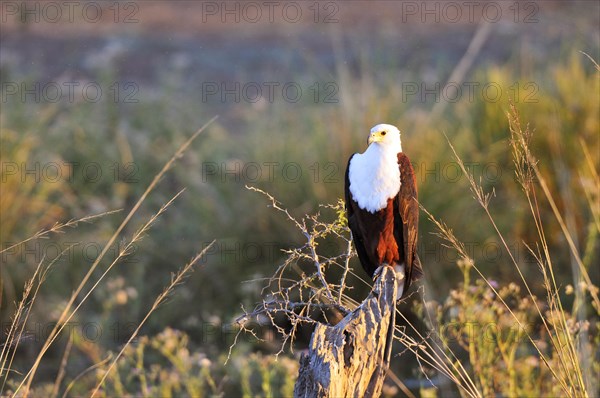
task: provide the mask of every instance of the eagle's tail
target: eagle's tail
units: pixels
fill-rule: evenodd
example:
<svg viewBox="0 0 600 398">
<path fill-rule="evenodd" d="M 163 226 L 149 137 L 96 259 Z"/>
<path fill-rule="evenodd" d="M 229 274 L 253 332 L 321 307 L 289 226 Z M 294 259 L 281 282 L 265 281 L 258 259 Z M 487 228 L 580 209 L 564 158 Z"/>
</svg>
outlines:
<svg viewBox="0 0 600 398">
<path fill-rule="evenodd" d="M 419 256 L 415 253 L 414 256 L 412 269 L 411 278 L 411 282 L 416 281 L 423 277 L 424 273 Z"/>
</svg>

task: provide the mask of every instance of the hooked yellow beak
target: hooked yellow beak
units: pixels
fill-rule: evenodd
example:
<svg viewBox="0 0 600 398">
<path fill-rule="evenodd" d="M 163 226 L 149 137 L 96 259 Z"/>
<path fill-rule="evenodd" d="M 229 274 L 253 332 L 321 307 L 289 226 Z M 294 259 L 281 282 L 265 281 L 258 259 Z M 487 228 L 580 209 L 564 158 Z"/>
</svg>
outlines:
<svg viewBox="0 0 600 398">
<path fill-rule="evenodd" d="M 382 137 L 381 132 L 373 132 L 375 133 L 370 133 L 368 140 L 368 145 L 369 145 L 374 142 L 378 142 L 382 140 Z"/>
</svg>

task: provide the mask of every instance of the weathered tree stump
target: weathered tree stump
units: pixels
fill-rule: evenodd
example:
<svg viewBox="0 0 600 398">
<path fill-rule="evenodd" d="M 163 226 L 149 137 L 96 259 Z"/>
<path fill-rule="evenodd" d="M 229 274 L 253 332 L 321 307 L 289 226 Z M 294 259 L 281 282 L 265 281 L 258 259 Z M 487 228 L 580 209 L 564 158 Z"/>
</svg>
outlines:
<svg viewBox="0 0 600 398">
<path fill-rule="evenodd" d="M 295 385 L 294 397 L 376 397 L 380 396 L 390 359 L 395 320 L 396 293 L 398 284 L 394 270 L 390 267 L 384 265 L 372 291 L 359 307 L 349 314 L 334 327 L 318 323 L 312 335 L 308 354 L 301 357 L 299 375 Z"/>
</svg>

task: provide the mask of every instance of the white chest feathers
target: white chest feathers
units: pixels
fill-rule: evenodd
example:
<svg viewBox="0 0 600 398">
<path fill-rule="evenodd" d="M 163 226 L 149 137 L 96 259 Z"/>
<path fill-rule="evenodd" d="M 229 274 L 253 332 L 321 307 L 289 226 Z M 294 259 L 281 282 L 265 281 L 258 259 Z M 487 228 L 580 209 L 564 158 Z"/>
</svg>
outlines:
<svg viewBox="0 0 600 398">
<path fill-rule="evenodd" d="M 358 204 L 360 208 L 373 213 L 387 206 L 388 199 L 394 197 L 398 194 L 401 185 L 400 174 L 396 152 L 372 143 L 363 154 L 357 154 L 352 157 L 349 167 L 349 188 L 353 198 Z"/>
</svg>

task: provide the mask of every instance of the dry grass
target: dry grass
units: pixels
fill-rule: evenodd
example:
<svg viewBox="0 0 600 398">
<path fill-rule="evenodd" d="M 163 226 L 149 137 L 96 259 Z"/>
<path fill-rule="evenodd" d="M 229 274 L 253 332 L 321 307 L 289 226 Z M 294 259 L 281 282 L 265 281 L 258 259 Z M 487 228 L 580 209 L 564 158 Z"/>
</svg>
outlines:
<svg viewBox="0 0 600 398">
<path fill-rule="evenodd" d="M 127 342 L 111 362 L 101 379 L 96 386 L 91 395 L 92 397 L 96 395 L 119 360 L 127 348 L 137 337 L 141 329 L 149 318 L 160 305 L 165 302 L 168 297 L 178 285 L 182 284 L 193 270 L 194 265 L 204 256 L 214 243 L 214 240 L 200 252 L 175 274 L 171 276 L 171 281 L 162 293 L 158 295 L 150 309 L 139 323 L 135 330 L 130 337 Z"/>
<path fill-rule="evenodd" d="M 45 354 L 85 302 L 104 279 L 111 269 L 131 253 L 133 245 L 144 237 L 158 217 L 163 213 L 183 191 L 179 192 L 165 204 L 147 221 L 140 227 L 120 250 L 116 257 L 98 278 L 92 280 L 94 272 L 106 255 L 110 248 L 133 218 L 136 212 L 155 188 L 163 176 L 172 168 L 174 164 L 185 152 L 194 140 L 217 118 L 215 117 L 208 122 L 179 147 L 175 153 L 158 173 L 105 245 L 103 249 L 82 279 L 77 288 L 72 294 L 37 356 L 33 364 L 12 393 L 27 397 L 31 391 L 33 381 L 39 366 Z M 8 334 L 7 343 L 3 345 L 0 357 L 0 374 L 4 375 L 0 391 L 0 395 L 3 391 L 11 371 L 11 365 L 22 336 L 32 306 L 44 281 L 47 274 L 52 266 L 68 249 L 67 248 L 49 264 L 45 264 L 45 258 L 41 259 L 32 277 L 26 283 L 21 301 L 18 305 Z M 163 292 L 159 295 L 126 344 L 111 363 L 105 375 L 100 381 L 92 393 L 93 396 L 102 385 L 110 371 L 125 349 L 135 338 L 146 321 L 159 305 L 163 303 L 176 286 L 182 283 L 186 276 L 192 271 L 193 267 L 206 252 L 210 245 L 197 255 L 176 274 L 172 276 L 171 282 Z M 89 216 L 78 220 L 55 224 L 52 228 L 40 231 L 33 236 L 3 250 L 9 250 L 14 247 L 49 234 L 58 232 L 64 228 L 74 226 L 83 221 L 87 221 L 100 216 Z M 90 281 L 94 281 L 81 298 L 81 294 Z M 68 357 L 66 353 L 61 365 L 64 370 Z M 58 384 L 61 377 L 59 372 L 57 379 Z M 78 305 L 74 303 L 79 299 Z"/>
<path fill-rule="evenodd" d="M 599 381 L 586 370 L 596 359 L 586 360 L 590 348 L 594 353 L 598 348 L 587 332 L 587 320 L 577 311 L 569 312 L 564 306 L 549 250 L 543 222 L 540 215 L 538 190 L 551 206 L 574 258 L 580 280 L 572 281 L 576 295 L 582 299 L 580 306 L 590 305 L 597 311 L 590 319 L 598 318 L 598 288 L 593 285 L 579 253 L 529 145 L 532 134 L 528 127 L 523 128 L 516 108 L 512 104 L 507 115 L 510 125 L 509 147 L 515 167 L 516 179 L 529 205 L 530 215 L 536 227 L 538 241 L 523 243 L 537 262 L 546 294 L 544 300 L 535 296 L 531 285 L 537 283 L 526 278 L 493 214 L 495 191 L 486 192 L 469 171 L 450 142 L 450 147 L 467 180 L 471 193 L 484 212 L 484 219 L 491 224 L 510 260 L 505 266 L 513 266 L 525 293 L 514 283 L 501 287 L 482 272 L 470 256 L 465 246 L 448 226 L 422 208 L 437 229 L 437 235 L 459 255 L 458 264 L 463 273 L 463 288 L 453 291 L 444 306 L 426 303 L 420 307 L 432 330 L 425 334 L 418 330 L 400 310 L 398 314 L 412 330 L 410 335 L 403 327 L 397 326 L 395 337 L 407 350 L 413 353 L 425 379 L 429 377 L 422 366 L 426 365 L 450 379 L 458 389 L 461 396 L 470 397 L 490 396 L 499 392 L 507 396 L 561 395 L 571 397 L 591 397 L 597 390 Z M 352 274 L 355 283 L 367 283 L 354 274 L 349 264 L 355 255 L 344 216 L 343 202 L 324 207 L 333 210 L 333 221 L 324 221 L 320 213 L 297 219 L 270 194 L 256 188 L 248 188 L 266 196 L 272 208 L 282 213 L 304 237 L 305 245 L 286 251 L 287 259 L 266 282 L 261 303 L 238 319 L 240 331 L 257 335 L 245 325 L 251 320 L 270 323 L 281 336 L 280 354 L 288 344 L 292 351 L 299 329 L 317 322 L 332 324 L 361 304 L 349 294 L 352 287 L 347 278 Z M 449 339 L 447 332 L 454 319 L 462 325 L 493 325 L 485 337 L 481 331 L 459 332 Z M 345 250 L 334 256 L 320 255 L 320 246 L 333 237 Z M 479 279 L 472 286 L 470 275 L 473 269 Z M 595 179 L 592 186 L 598 186 L 600 182 L 591 167 Z M 589 191 L 589 206 L 595 207 Z M 591 208 L 595 221 L 598 209 Z M 443 316 L 453 311 L 452 317 Z"/>
<path fill-rule="evenodd" d="M 427 331 L 411 323 L 403 311 L 397 314 L 408 326 L 396 328 L 400 359 L 421 371 L 421 379 L 432 378 L 431 368 L 458 387 L 447 390 L 442 387 L 438 395 L 487 396 L 497 393 L 507 396 L 594 396 L 598 390 L 598 294 L 594 281 L 600 225 L 599 177 L 597 171 L 597 97 L 580 95 L 586 90 L 597 92 L 597 74 L 587 74 L 579 56 L 569 62 L 551 65 L 547 71 L 556 91 L 540 94 L 540 103 L 519 108 L 526 118 L 536 122 L 538 134 L 531 133 L 512 106 L 506 119 L 500 103 L 462 102 L 439 119 L 439 125 L 427 129 L 418 121 L 428 113 L 408 109 L 398 90 L 384 91 L 371 87 L 368 67 L 357 80 L 347 70 L 343 87 L 370 88 L 358 102 L 345 101 L 337 108 L 314 107 L 297 112 L 248 112 L 244 120 L 247 134 L 235 134 L 220 126 L 219 134 L 188 157 L 187 181 L 203 181 L 199 171 L 202 161 L 308 159 L 305 164 L 334 162 L 341 172 L 348 154 L 363 142 L 358 133 L 378 118 L 397 122 L 401 113 L 407 147 L 427 167 L 446 160 L 447 147 L 436 128 L 459 125 L 448 132 L 457 155 L 469 153 L 469 160 L 512 158 L 517 179 L 497 188 L 500 198 L 522 196 L 527 211 L 522 220 L 509 213 L 511 222 L 535 226 L 534 234 L 522 237 L 505 226 L 506 206 L 495 197 L 493 188 L 468 173 L 468 184 L 445 185 L 452 203 L 439 200 L 440 184 L 421 183 L 431 217 L 422 230 L 437 228 L 438 237 L 458 254 L 462 285 L 453 284 L 452 269 L 428 270 L 436 289 L 426 285 L 425 293 L 452 291 L 440 304 L 430 301 L 417 304 L 430 327 Z M 35 366 L 21 374 L 13 367 L 34 309 L 64 292 L 69 283 L 44 284 L 44 277 L 54 264 L 43 260 L 33 264 L 22 295 L 2 292 L 17 304 L 0 358 L 1 394 L 21 394 L 59 396 L 88 395 L 97 388 L 98 395 L 141 396 L 200 394 L 289 395 L 297 372 L 296 361 L 284 354 L 303 348 L 293 342 L 306 339 L 307 329 L 316 322 L 333 323 L 360 303 L 361 295 L 370 285 L 352 270 L 353 252 L 343 214 L 343 203 L 322 207 L 321 214 L 297 217 L 266 192 L 269 204 L 284 215 L 282 223 L 264 222 L 273 213 L 250 198 L 238 207 L 244 183 L 236 185 L 209 180 L 204 188 L 208 198 L 190 213 L 184 209 L 181 220 L 212 218 L 211 228 L 220 236 L 260 234 L 266 241 L 290 242 L 295 231 L 302 244 L 285 252 L 286 258 L 273 277 L 258 281 L 266 284 L 260 304 L 238 320 L 241 331 L 225 368 L 226 354 L 220 354 L 231 341 L 194 345 L 205 337 L 194 330 L 189 335 L 168 328 L 154 337 L 128 333 L 125 344 L 112 353 L 101 343 L 87 343 L 71 333 L 58 357 L 59 371 L 49 385 L 40 365 L 51 362 L 49 348 L 56 352 L 70 320 L 100 316 L 92 307 L 91 293 L 110 283 L 107 272 L 127 272 L 117 263 L 126 259 L 131 242 L 140 241 L 148 230 L 167 240 L 172 230 L 150 227 L 160 214 L 178 214 L 174 206 L 162 208 L 142 222 L 142 227 L 125 239 L 123 225 L 101 240 L 124 241 L 115 261 L 104 267 L 100 259 L 92 265 L 98 271 L 85 280 L 71 269 L 59 271 L 67 279 L 76 276 L 78 288 L 54 319 L 61 320 L 38 354 Z M 51 194 L 65 190 L 66 199 L 72 200 L 69 188 L 58 184 L 36 191 L 33 186 L 11 180 L 17 197 L 3 203 L 2 236 L 21 236 L 4 226 L 28 225 L 37 234 L 1 250 L 0 254 L 112 213 L 75 219 L 49 227 L 63 213 Z M 313 202 L 332 202 L 341 184 L 329 185 L 308 175 L 307 180 L 293 185 L 280 181 L 259 181 L 257 185 L 276 193 L 303 215 Z M 488 224 L 500 241 L 510 261 L 486 266 L 477 262 L 463 242 L 487 229 L 479 227 Z M 231 264 L 216 271 L 226 286 L 238 283 L 242 270 L 247 276 L 266 268 L 262 259 L 250 273 L 246 264 Z M 483 71 L 475 78 L 500 83 L 505 89 L 515 82 L 510 65 Z M 162 172 L 132 198 L 135 206 L 123 222 L 131 226 L 143 201 L 147 207 L 149 194 L 159 181 Z M 207 291 L 200 305 L 227 319 L 232 310 L 223 293 L 218 303 Z M 529 270 L 511 253 L 512 243 L 523 240 L 537 264 Z M 163 158 L 154 147 L 135 158 L 144 169 L 159 169 Z M 155 141 L 180 139 L 176 127 L 160 125 L 151 137 Z M 6 157 L 16 161 L 26 160 L 33 143 L 25 139 Z M 290 145 L 288 135 L 272 132 L 291 125 L 299 136 L 311 138 L 302 145 Z M 470 213 L 470 223 L 458 219 L 468 208 L 468 187 L 483 213 Z M 514 283 L 497 284 L 495 270 L 511 269 Z M 141 129 L 150 128 L 159 108 L 147 108 Z M 561 175 L 561 168 L 568 168 L 570 179 L 566 184 L 548 176 Z M 190 310 L 183 305 L 171 319 L 188 317 Z M 138 301 L 152 303 L 156 293 L 150 289 Z M 584 214 L 585 229 L 572 222 L 578 214 Z M 256 335 L 258 343 L 243 340 L 243 331 Z M 99 152 L 81 151 L 81 156 L 97 160 Z M 86 140 L 102 128 L 89 124 Z M 402 377 L 389 374 L 403 392 Z M 77 123 L 76 111 L 61 116 Z M 576 130 L 580 141 L 564 139 Z M 170 256 L 178 248 L 160 248 Z M 249 223 L 245 218 L 249 208 L 254 210 Z M 564 257 L 572 257 L 566 273 Z M 393 88 L 395 75 L 384 85 Z M 258 349 L 278 355 L 255 354 Z M 144 307 L 140 320 L 150 316 Z M 331 132 L 331 123 L 343 127 Z M 511 133 L 507 146 L 505 139 L 510 126 Z M 103 146 L 92 142 L 93 151 Z M 158 203 L 171 203 L 170 196 Z M 237 146 L 226 145 L 235 138 Z"/>
</svg>

